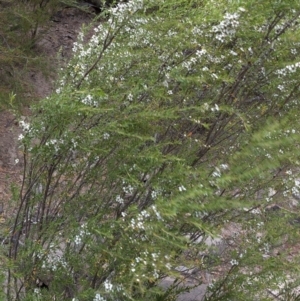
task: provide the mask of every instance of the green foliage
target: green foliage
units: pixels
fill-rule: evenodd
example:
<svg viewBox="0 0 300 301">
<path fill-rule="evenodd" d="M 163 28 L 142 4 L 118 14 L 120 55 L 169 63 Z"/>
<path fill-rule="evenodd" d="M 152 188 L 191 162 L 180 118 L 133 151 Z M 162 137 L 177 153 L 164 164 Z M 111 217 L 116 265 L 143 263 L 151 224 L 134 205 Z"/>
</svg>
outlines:
<svg viewBox="0 0 300 301">
<path fill-rule="evenodd" d="M 297 285 L 297 268 L 284 252 L 297 241 L 298 233 L 289 223 L 290 214 L 269 216 L 266 208 L 280 197 L 298 193 L 298 153 L 299 127 L 296 122 L 299 108 L 299 65 L 297 61 L 299 28 L 297 21 L 300 11 L 299 2 L 249 1 L 205 1 L 199 2 L 173 0 L 151 1 L 135 0 L 120 4 L 103 13 L 109 19 L 94 28 L 94 33 L 87 43 L 83 32 L 73 47 L 74 58 L 61 72 L 56 91 L 33 108 L 31 123 L 20 122 L 25 134 L 20 136 L 24 152 L 24 178 L 20 193 L 20 203 L 12 228 L 8 254 L 15 266 L 9 270 L 7 300 L 38 298 L 65 300 L 172 300 L 182 291 L 183 275 L 175 268 L 182 265 L 212 272 L 221 264 L 225 271 L 210 288 L 205 300 L 273 300 L 268 292 L 283 284 Z M 201 254 L 207 254 L 206 237 L 215 235 L 232 223 L 238 225 L 238 234 L 225 252 L 204 261 Z M 177 279 L 168 291 L 163 290 L 159 284 L 167 276 Z M 49 290 L 33 291 L 37 280 L 49 284 Z M 282 248 L 282 255 L 275 256 L 275 250 Z M 278 228 L 278 219 L 285 226 Z"/>
</svg>

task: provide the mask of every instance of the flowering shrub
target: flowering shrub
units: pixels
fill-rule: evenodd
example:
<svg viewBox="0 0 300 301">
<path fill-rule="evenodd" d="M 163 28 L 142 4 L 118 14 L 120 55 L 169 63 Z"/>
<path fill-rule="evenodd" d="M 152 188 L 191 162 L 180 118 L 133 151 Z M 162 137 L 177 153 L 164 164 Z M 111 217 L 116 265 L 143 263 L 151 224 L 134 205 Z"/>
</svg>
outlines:
<svg viewBox="0 0 300 301">
<path fill-rule="evenodd" d="M 299 24 L 300 3 L 293 1 L 287 6 L 273 1 L 204 1 L 200 5 L 189 1 L 166 0 L 133 0 L 119 4 L 105 12 L 107 19 L 93 27 L 93 34 L 87 42 L 83 31 L 73 47 L 73 58 L 61 72 L 56 91 L 33 108 L 34 114 L 29 123 L 21 122 L 24 132 L 19 138 L 24 151 L 24 177 L 18 201 L 19 206 L 12 228 L 8 254 L 14 265 L 9 266 L 7 296 L 9 300 L 40 298 L 61 300 L 173 300 L 182 290 L 183 275 L 176 268 L 181 265 L 211 271 L 215 264 L 206 264 L 201 257 L 206 248 L 205 238 L 218 233 L 222 226 L 234 221 L 243 225 L 234 245 L 214 263 L 228 267 L 225 277 L 210 286 L 205 300 L 273 300 L 266 290 L 284 282 L 284 268 L 290 265 L 284 256 L 272 257 L 272 251 L 278 243 L 293 244 L 296 236 L 288 234 L 289 225 L 283 216 L 286 227 L 274 227 L 274 218 L 265 219 L 264 210 L 281 193 L 297 193 L 297 178 L 299 126 L 294 121 L 298 115 L 299 87 L 297 63 Z M 159 284 L 167 275 L 176 281 L 165 291 Z M 47 284 L 49 290 L 33 291 L 38 281 Z M 198 285 L 204 280 L 199 277 Z"/>
</svg>

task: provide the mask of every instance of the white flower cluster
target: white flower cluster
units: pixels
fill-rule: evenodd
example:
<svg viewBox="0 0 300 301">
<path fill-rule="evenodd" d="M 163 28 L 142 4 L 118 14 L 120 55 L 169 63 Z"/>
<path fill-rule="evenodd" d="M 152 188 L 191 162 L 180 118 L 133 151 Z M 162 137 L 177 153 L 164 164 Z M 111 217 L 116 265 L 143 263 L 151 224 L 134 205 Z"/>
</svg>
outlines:
<svg viewBox="0 0 300 301">
<path fill-rule="evenodd" d="M 131 224 L 130 225 L 132 229 L 136 230 L 138 229 L 145 230 L 145 223 L 144 225 L 145 220 L 151 218 L 153 215 L 147 210 L 143 210 L 138 214 L 136 218 L 132 218 L 131 220 Z M 162 221 L 163 219 L 161 215 L 157 209 L 155 205 L 152 205 L 149 210 L 152 210 L 157 220 Z M 126 217 L 126 214 L 125 215 Z"/>
<path fill-rule="evenodd" d="M 190 58 L 186 60 L 182 63 L 182 67 L 185 68 L 190 71 L 194 65 L 198 62 L 200 62 L 207 53 L 206 49 L 202 48 L 202 49 L 196 51 L 194 56 L 188 57 Z M 205 71 L 204 69 L 203 71 Z"/>
<path fill-rule="evenodd" d="M 94 297 L 93 301 L 106 301 L 106 299 L 102 297 L 99 293 L 96 293 L 95 297 Z"/>
<path fill-rule="evenodd" d="M 152 191 L 151 192 L 151 196 L 153 200 L 157 199 L 157 198 L 159 194 L 159 192 L 155 190 L 154 190 Z"/>
<path fill-rule="evenodd" d="M 152 205 L 151 208 L 155 214 L 158 221 L 159 220 L 163 220 L 163 217 L 162 219 L 161 215 L 158 211 L 155 205 Z"/>
<path fill-rule="evenodd" d="M 118 22 L 123 22 L 126 18 L 126 16 L 131 15 L 138 11 L 139 10 L 143 9 L 144 3 L 144 1 L 142 0 L 130 0 L 132 1 L 124 2 L 119 2 L 115 7 L 111 7 L 109 10 L 109 13 L 111 17 L 109 21 L 112 25 L 114 19 L 118 19 L 120 21 Z"/>
<path fill-rule="evenodd" d="M 27 132 L 30 131 L 30 124 L 25 122 L 26 121 L 22 120 L 19 122 L 19 124 L 23 131 Z"/>
<path fill-rule="evenodd" d="M 122 188 L 125 193 L 128 194 L 132 194 L 134 190 L 133 185 L 132 187 L 129 183 L 129 185 L 122 186 L 124 187 Z M 125 184 L 125 182 L 122 183 Z"/>
<path fill-rule="evenodd" d="M 51 246 L 50 251 L 45 257 L 43 255 L 38 257 L 42 258 L 42 256 L 45 258 L 43 258 L 42 267 L 43 269 L 52 270 L 50 271 L 55 271 L 59 268 L 67 269 L 68 267 L 68 265 L 66 261 L 63 257 L 61 249 L 52 247 Z"/>
<path fill-rule="evenodd" d="M 300 183 L 299 179 L 295 179 L 297 180 L 294 180 L 294 185 L 291 190 L 293 195 L 298 196 L 300 195 L 300 190 L 299 192 L 300 187 Z"/>
<path fill-rule="evenodd" d="M 78 235 L 75 236 L 74 241 L 75 245 L 80 245 L 82 243 L 82 239 L 85 239 L 83 238 L 90 235 L 90 233 L 87 229 L 87 228 L 86 224 L 82 224 Z"/>
<path fill-rule="evenodd" d="M 131 227 L 134 229 L 143 229 L 144 231 L 145 227 L 144 224 L 144 220 L 151 216 L 150 215 L 148 211 L 144 210 L 139 213 L 136 219 L 132 218 L 131 221 Z"/>
<path fill-rule="evenodd" d="M 21 120 L 20 122 L 19 120 L 19 125 L 21 128 L 25 133 L 29 133 L 31 132 L 31 128 L 29 123 L 28 123 L 23 120 Z M 21 133 L 18 137 L 19 142 L 20 141 L 24 139 L 24 135 L 22 134 Z"/>
<path fill-rule="evenodd" d="M 280 76 L 279 77 L 285 76 L 291 74 L 291 73 L 295 73 L 300 66 L 300 62 L 298 62 L 294 64 L 288 65 L 285 67 L 276 71 L 276 74 Z"/>
<path fill-rule="evenodd" d="M 159 274 L 158 263 L 161 267 L 162 266 L 164 265 L 169 271 L 172 267 L 172 264 L 170 262 L 170 257 L 166 254 L 163 258 L 160 252 L 154 252 L 150 253 L 146 250 L 139 255 L 141 256 L 136 257 L 134 262 L 131 263 L 130 269 L 133 274 L 134 272 L 135 280 L 140 283 L 140 279 L 149 279 L 149 277 L 157 279 L 159 278 Z"/>
<path fill-rule="evenodd" d="M 178 188 L 180 192 L 182 192 L 186 191 L 186 188 L 182 185 L 181 184 Z"/>
<path fill-rule="evenodd" d="M 51 139 L 48 141 L 46 141 L 45 145 L 49 147 L 50 147 L 50 146 L 54 148 L 55 152 L 58 152 L 60 149 L 60 145 L 62 145 L 66 142 L 62 139 L 59 140 L 55 139 Z"/>
<path fill-rule="evenodd" d="M 213 177 L 217 178 L 221 177 L 221 170 L 217 167 L 215 167 L 215 170 L 212 174 Z"/>
<path fill-rule="evenodd" d="M 108 280 L 107 279 L 104 283 L 105 291 L 107 292 L 111 292 L 113 290 L 113 286 L 111 282 Z"/>
<path fill-rule="evenodd" d="M 120 204 L 124 204 L 124 199 L 119 195 L 117 195 L 116 200 L 116 202 Z"/>
<path fill-rule="evenodd" d="M 216 103 L 214 107 L 211 107 L 211 111 L 213 112 L 218 111 L 220 110 L 218 105 Z"/>
<path fill-rule="evenodd" d="M 226 39 L 231 38 L 234 36 L 239 25 L 239 21 L 238 21 L 240 16 L 239 13 L 235 13 L 231 14 L 229 13 L 225 13 L 223 20 L 217 25 L 213 26 L 211 31 L 215 36 L 216 39 L 221 42 L 224 42 Z"/>
<path fill-rule="evenodd" d="M 265 258 L 269 258 L 270 256 L 270 245 L 268 243 L 264 243 L 262 247 L 263 248 L 259 248 L 259 251 L 263 253 L 262 257 Z"/>
<path fill-rule="evenodd" d="M 81 100 L 82 103 L 86 105 L 94 107 L 98 107 L 98 102 L 94 100 L 92 96 L 91 95 L 87 95 L 86 97 Z"/>
</svg>

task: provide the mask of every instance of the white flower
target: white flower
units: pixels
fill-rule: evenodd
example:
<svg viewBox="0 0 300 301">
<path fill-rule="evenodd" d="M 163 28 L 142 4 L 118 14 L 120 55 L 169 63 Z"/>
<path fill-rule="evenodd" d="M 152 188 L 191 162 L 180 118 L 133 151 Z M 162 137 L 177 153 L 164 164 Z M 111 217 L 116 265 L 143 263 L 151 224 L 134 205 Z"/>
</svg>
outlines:
<svg viewBox="0 0 300 301">
<path fill-rule="evenodd" d="M 78 235 L 76 235 L 75 238 L 74 243 L 77 245 L 81 244 L 81 240 L 82 241 L 80 236 Z"/>
<path fill-rule="evenodd" d="M 291 53 L 294 55 L 298 54 L 297 53 L 297 50 L 295 49 L 291 49 Z"/>
<path fill-rule="evenodd" d="M 26 121 L 21 120 L 19 123 L 20 127 L 26 132 L 30 130 L 30 124 L 25 122 Z"/>
<path fill-rule="evenodd" d="M 157 219 L 159 220 L 163 220 L 163 219 L 157 209 L 155 205 L 150 206 L 152 207 L 152 209 L 156 215 Z"/>
<path fill-rule="evenodd" d="M 123 198 L 119 195 L 117 195 L 116 200 L 117 203 L 123 204 L 124 202 Z"/>
<path fill-rule="evenodd" d="M 113 287 L 112 283 L 110 281 L 106 280 L 104 283 L 105 290 L 108 292 L 112 291 Z"/>
<path fill-rule="evenodd" d="M 153 190 L 152 192 L 151 190 L 151 197 L 154 199 L 156 199 L 158 194 L 157 191 Z"/>
<path fill-rule="evenodd" d="M 131 185 L 127 185 L 129 186 L 125 186 L 124 185 L 123 190 L 126 194 L 132 194 L 134 189 Z"/>
<path fill-rule="evenodd" d="M 230 263 L 232 266 L 237 265 L 239 264 L 237 260 L 233 259 L 230 261 Z"/>
<path fill-rule="evenodd" d="M 292 171 L 291 170 L 287 170 L 286 173 L 288 175 L 292 175 Z"/>
<path fill-rule="evenodd" d="M 178 187 L 179 191 L 181 192 L 186 191 L 186 188 L 182 185 Z"/>
<path fill-rule="evenodd" d="M 106 299 L 105 299 L 98 293 L 94 296 L 96 297 L 92 300 L 95 301 L 106 301 Z"/>
<path fill-rule="evenodd" d="M 19 159 L 17 159 L 19 158 L 15 159 L 15 164 L 18 164 L 19 163 Z"/>
<path fill-rule="evenodd" d="M 220 167 L 221 169 L 226 170 L 229 168 L 228 164 L 221 164 Z"/>
<path fill-rule="evenodd" d="M 18 137 L 19 142 L 21 140 L 23 140 L 24 136 L 23 134 L 20 134 Z"/>
<path fill-rule="evenodd" d="M 84 104 L 88 105 L 92 105 L 93 103 L 93 99 L 91 95 L 87 95 L 81 102 Z"/>
<path fill-rule="evenodd" d="M 108 140 L 110 138 L 110 134 L 108 133 L 104 133 L 103 135 L 103 139 L 106 140 Z"/>
<path fill-rule="evenodd" d="M 133 96 L 130 92 L 129 95 L 127 97 L 128 100 L 131 101 L 133 100 Z"/>
<path fill-rule="evenodd" d="M 216 103 L 214 108 L 213 106 L 211 109 L 211 111 L 215 112 L 213 111 L 219 111 L 219 107 Z"/>
<path fill-rule="evenodd" d="M 216 169 L 212 174 L 213 177 L 221 177 L 221 173 L 220 169 L 216 167 Z"/>
</svg>

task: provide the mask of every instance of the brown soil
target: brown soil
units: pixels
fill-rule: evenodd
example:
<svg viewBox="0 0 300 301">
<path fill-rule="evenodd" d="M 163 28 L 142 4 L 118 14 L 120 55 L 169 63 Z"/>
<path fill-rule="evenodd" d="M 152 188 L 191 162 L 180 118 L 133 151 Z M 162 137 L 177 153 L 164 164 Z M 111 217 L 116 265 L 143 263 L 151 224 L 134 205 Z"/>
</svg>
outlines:
<svg viewBox="0 0 300 301">
<path fill-rule="evenodd" d="M 92 19 L 92 14 L 87 13 L 75 8 L 64 8 L 55 14 L 49 23 L 47 28 L 40 29 L 40 33 L 42 37 L 39 41 L 36 46 L 38 52 L 46 56 L 48 61 L 54 69 L 59 67 L 60 64 L 67 61 L 71 57 L 72 47 L 83 24 L 88 24 Z M 12 195 L 11 190 L 11 186 L 15 184 L 18 185 L 22 179 L 22 153 L 18 141 L 18 137 L 21 132 L 17 120 L 11 112 L 3 110 L 0 114 L 0 224 L 4 222 L 6 217 L 12 209 L 10 200 Z M 28 73 L 28 81 L 31 83 L 34 95 L 40 99 L 45 97 L 51 93 L 55 79 L 54 75 L 47 76 L 41 72 L 36 71 Z M 23 115 L 29 115 L 31 110 L 24 108 Z"/>
</svg>

